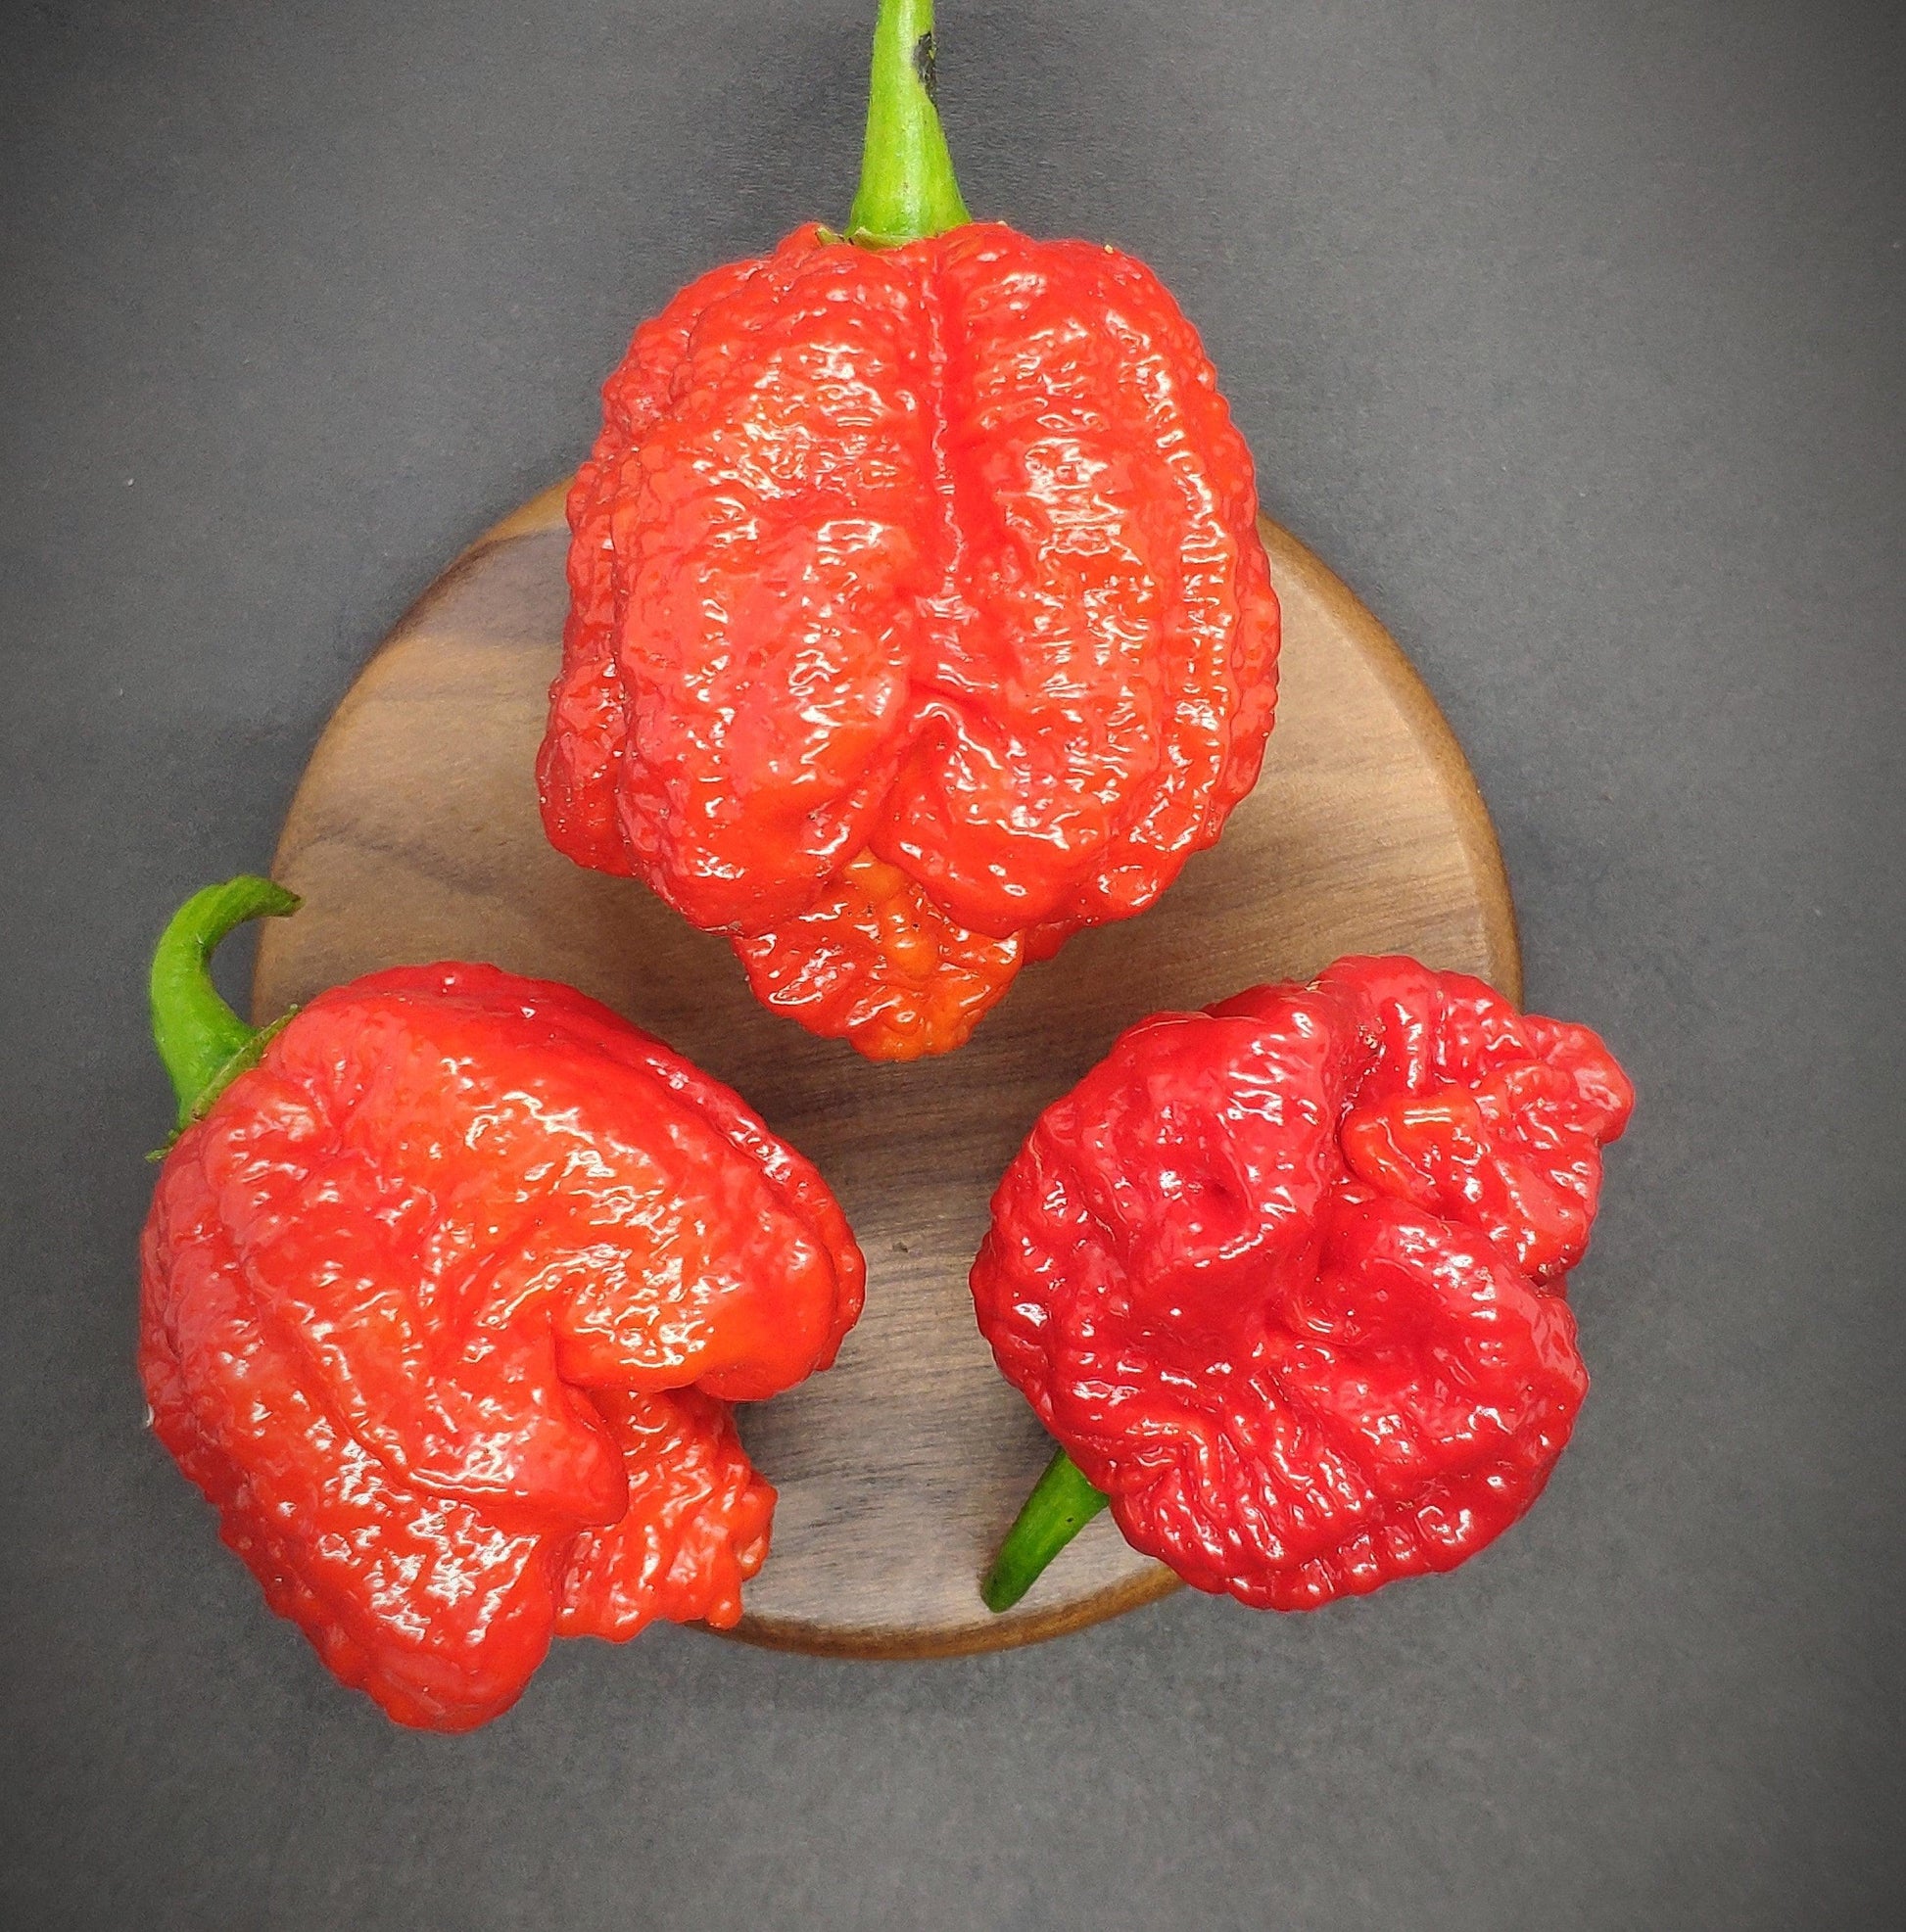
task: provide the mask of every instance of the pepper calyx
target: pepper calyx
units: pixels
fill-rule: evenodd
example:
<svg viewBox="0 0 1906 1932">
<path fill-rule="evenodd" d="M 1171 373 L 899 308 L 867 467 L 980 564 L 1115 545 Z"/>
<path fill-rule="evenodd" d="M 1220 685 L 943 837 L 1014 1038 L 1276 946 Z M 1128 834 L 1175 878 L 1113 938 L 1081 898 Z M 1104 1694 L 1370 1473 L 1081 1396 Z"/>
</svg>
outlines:
<svg viewBox="0 0 1906 1932">
<path fill-rule="evenodd" d="M 966 224 L 972 219 L 961 195 L 937 109 L 936 68 L 931 0 L 881 0 L 874 39 L 861 180 L 845 226 L 848 240 L 870 249 L 899 246 Z"/>
<path fill-rule="evenodd" d="M 274 881 L 256 875 L 242 875 L 198 891 L 175 913 L 160 939 L 152 962 L 149 990 L 154 1042 L 170 1077 L 178 1104 L 175 1136 L 203 1116 L 230 1081 L 257 1062 L 270 1040 L 292 1016 L 289 1013 L 262 1029 L 250 1026 L 221 997 L 211 979 L 210 963 L 216 948 L 236 926 L 259 917 L 287 917 L 302 905 L 299 897 Z"/>
</svg>

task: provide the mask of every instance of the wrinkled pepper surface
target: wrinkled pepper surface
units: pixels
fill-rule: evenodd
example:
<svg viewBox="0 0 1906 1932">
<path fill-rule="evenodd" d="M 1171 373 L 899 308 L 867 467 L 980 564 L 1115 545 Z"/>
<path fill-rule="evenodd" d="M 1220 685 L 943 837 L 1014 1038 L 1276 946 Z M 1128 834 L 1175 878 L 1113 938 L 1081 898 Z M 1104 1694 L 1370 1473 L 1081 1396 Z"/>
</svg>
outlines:
<svg viewBox="0 0 1906 1932">
<path fill-rule="evenodd" d="M 1398 958 L 1350 958 L 1308 984 L 1263 985 L 1201 1013 L 1158 1014 L 1125 1032 L 1102 1063 L 1042 1115 L 995 1193 L 992 1224 L 971 1273 L 977 1319 L 999 1364 L 1063 1446 L 1004 1546 L 985 1594 L 995 1610 L 1017 1601 L 1059 1547 L 1107 1500 L 1125 1538 L 1198 1587 L 1274 1610 L 1305 1609 L 1464 1561 L 1517 1520 L 1538 1496 L 1565 1444 L 1587 1387 L 1564 1281 L 1587 1246 L 1601 1182 L 1601 1148 L 1625 1129 L 1633 1090 L 1606 1048 L 1588 1028 L 1518 1013 L 1484 982 Z"/>
<path fill-rule="evenodd" d="M 239 878 L 189 901 L 162 941 L 153 978 L 155 1033 L 181 1099 L 180 1132 L 165 1156 L 144 1237 L 140 1364 L 157 1436 L 219 1512 L 224 1539 L 254 1571 L 273 1610 L 300 1625 L 329 1668 L 405 1724 L 462 1730 L 512 1704 L 556 1634 L 628 1638 L 654 1618 L 731 1626 L 767 1549 L 776 1492 L 749 1467 L 729 1405 L 771 1395 L 829 1364 L 861 1306 L 864 1265 L 840 1210 L 815 1171 L 728 1090 L 608 1011 L 568 988 L 468 964 L 394 968 L 322 994 L 264 1036 L 245 1026 L 214 991 L 205 965 L 217 940 L 243 918 L 291 912 L 297 901 L 267 880 Z"/>
<path fill-rule="evenodd" d="M 704 274 L 643 326 L 604 391 L 603 431 L 569 494 L 571 606 L 538 774 L 551 842 L 580 865 L 642 878 L 696 926 L 727 935 L 765 1004 L 876 1059 L 905 1059 L 957 1047 L 1020 970 L 1082 927 L 1134 915 L 1154 902 L 1256 780 L 1274 707 L 1280 619 L 1258 528 L 1253 467 L 1195 331 L 1149 268 L 1109 246 L 1039 241 L 966 214 L 933 106 L 930 5 L 883 0 L 877 33 L 863 181 L 845 236 L 805 225 L 770 254 Z"/>
</svg>

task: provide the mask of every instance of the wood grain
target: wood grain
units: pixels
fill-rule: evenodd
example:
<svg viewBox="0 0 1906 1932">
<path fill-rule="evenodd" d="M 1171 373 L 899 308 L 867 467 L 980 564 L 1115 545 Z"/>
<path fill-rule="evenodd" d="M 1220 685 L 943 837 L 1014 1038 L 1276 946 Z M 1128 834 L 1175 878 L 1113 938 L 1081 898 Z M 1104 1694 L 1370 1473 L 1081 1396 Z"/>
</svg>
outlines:
<svg viewBox="0 0 1906 1932">
<path fill-rule="evenodd" d="M 1093 1064 L 1124 1026 L 1158 1008 L 1200 1006 L 1264 979 L 1308 976 L 1344 952 L 1396 950 L 1482 975 L 1519 998 L 1519 960 L 1509 897 L 1493 829 L 1457 743 L 1405 656 L 1351 592 L 1288 533 L 1263 526 L 1286 626 L 1280 713 L 1260 785 L 1158 907 L 1135 920 L 1080 935 L 1053 963 L 1029 968 L 966 1048 L 938 1061 L 877 1066 L 760 1009 L 723 942 L 691 929 L 640 886 L 577 870 L 543 840 L 531 775 L 566 602 L 560 487 L 524 505 L 457 560 L 405 619 L 339 707 L 310 760 L 284 827 L 273 871 L 307 905 L 262 932 L 253 999 L 261 1020 L 327 986 L 386 965 L 465 958 L 571 982 L 632 1017 L 733 1085 L 818 1164 L 841 1199 L 871 1264 L 867 1311 L 832 1372 L 741 1417 L 749 1451 L 781 1491 L 771 1560 L 748 1589 L 739 1638 L 807 1651 L 866 1657 L 919 1657 L 1009 1646 L 1073 1629 L 1163 1595 L 1176 1583 L 1099 1518 L 1012 1614 L 989 1617 L 977 1581 L 1050 1446 L 977 1336 L 965 1282 L 994 1182 L 1039 1109 Z"/>
</svg>

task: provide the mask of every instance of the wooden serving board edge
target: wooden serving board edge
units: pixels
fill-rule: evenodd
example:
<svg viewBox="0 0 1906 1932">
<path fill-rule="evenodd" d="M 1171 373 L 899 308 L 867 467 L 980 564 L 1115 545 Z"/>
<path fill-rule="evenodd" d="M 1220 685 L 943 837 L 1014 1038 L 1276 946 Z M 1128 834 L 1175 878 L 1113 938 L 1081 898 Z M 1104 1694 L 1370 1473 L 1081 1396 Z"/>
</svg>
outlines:
<svg viewBox="0 0 1906 1932">
<path fill-rule="evenodd" d="M 1437 771 L 1485 919 L 1493 980 L 1519 1006 L 1523 989 L 1520 941 L 1500 843 L 1469 763 L 1450 723 L 1406 653 L 1358 597 L 1303 542 L 1265 516 L 1258 519 L 1278 582 L 1299 576 L 1310 592 L 1336 612 L 1345 629 L 1360 635 L 1393 698 L 1415 722 Z M 940 1634 L 903 1628 L 865 1627 L 843 1634 L 807 1621 L 745 1616 L 726 1631 L 695 1625 L 709 1634 L 766 1649 L 859 1661 L 930 1661 L 1017 1648 L 1073 1632 L 1163 1599 L 1184 1586 L 1163 1564 L 1156 1564 L 1110 1588 L 1045 1611 L 1009 1612 L 983 1625 Z M 301 799 L 325 760 L 326 738 L 376 686 L 378 659 L 483 557 L 500 545 L 559 527 L 572 478 L 566 478 L 540 493 L 482 533 L 409 606 L 358 674 L 320 734 L 287 813 L 275 856 L 296 848 Z"/>
</svg>

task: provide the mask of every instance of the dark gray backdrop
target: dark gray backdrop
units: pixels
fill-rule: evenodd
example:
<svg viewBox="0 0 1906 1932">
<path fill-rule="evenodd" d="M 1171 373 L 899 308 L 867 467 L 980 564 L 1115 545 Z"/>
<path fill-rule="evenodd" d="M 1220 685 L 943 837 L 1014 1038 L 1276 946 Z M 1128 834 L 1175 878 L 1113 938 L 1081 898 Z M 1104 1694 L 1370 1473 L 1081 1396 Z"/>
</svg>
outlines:
<svg viewBox="0 0 1906 1932">
<path fill-rule="evenodd" d="M 627 1650 L 560 1645 L 513 1715 L 464 1740 L 405 1734 L 331 1681 L 214 1537 L 211 1516 L 145 1437 L 132 1371 L 135 1240 L 167 1101 L 143 1040 L 140 973 L 162 916 L 201 881 L 264 863 L 306 752 L 355 669 L 414 593 L 477 530 L 574 462 L 630 326 L 694 271 L 845 209 L 855 171 L 870 1 L 222 4 L 10 6 L 0 61 L 0 589 L 6 1116 L 0 1296 L 6 1923 L 85 1927 L 1844 1927 L 1900 1923 L 1901 1030 L 1902 37 L 1898 6 L 1552 0 L 942 4 L 942 100 L 970 203 L 1034 230 L 1109 237 L 1152 260 L 1204 330 L 1260 461 L 1265 505 L 1330 558 L 1413 652 L 1467 745 L 1501 827 L 1524 927 L 1532 1003 L 1603 1028 L 1643 1094 L 1575 1298 L 1596 1385 L 1572 1449 L 1531 1519 L 1454 1578 L 1285 1621 L 1189 1595 L 1050 1647 L 907 1668 L 805 1662 L 662 1628 Z"/>
</svg>

